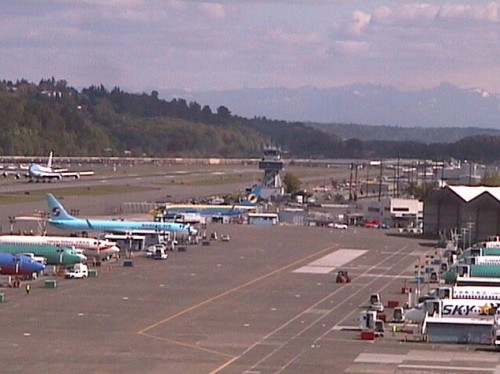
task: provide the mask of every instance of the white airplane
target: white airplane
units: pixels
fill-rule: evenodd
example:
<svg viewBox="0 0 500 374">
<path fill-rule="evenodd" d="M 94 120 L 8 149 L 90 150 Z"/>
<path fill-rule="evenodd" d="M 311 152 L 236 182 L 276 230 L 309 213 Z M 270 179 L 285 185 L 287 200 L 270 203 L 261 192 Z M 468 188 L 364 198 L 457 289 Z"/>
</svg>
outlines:
<svg viewBox="0 0 500 374">
<path fill-rule="evenodd" d="M 414 308 L 405 311 L 405 320 L 411 321 L 417 323 L 422 323 L 427 315 L 438 317 L 477 317 L 494 316 L 500 306 L 500 302 L 497 300 L 481 299 L 437 299 L 435 300 L 427 300 L 420 304 Z"/>
<path fill-rule="evenodd" d="M 4 177 L 13 174 L 18 179 L 22 176 L 24 176 L 32 181 L 43 181 L 60 180 L 64 178 L 69 178 L 78 179 L 82 176 L 94 175 L 94 171 L 69 171 L 66 169 L 53 169 L 52 164 L 53 153 L 51 150 L 47 164 L 48 165 L 42 165 L 35 163 L 31 163 L 26 170 L 22 167 L 20 167 L 21 172 L 17 171 L 6 171 L 3 173 Z"/>
<path fill-rule="evenodd" d="M 65 247 L 73 247 L 77 249 L 81 249 L 86 256 L 89 257 L 108 258 L 120 251 L 120 249 L 115 242 L 105 240 L 101 240 L 93 238 L 54 236 L 42 236 L 20 235 L 0 235 L 0 243 L 8 244 L 37 245 L 49 245 Z"/>
</svg>

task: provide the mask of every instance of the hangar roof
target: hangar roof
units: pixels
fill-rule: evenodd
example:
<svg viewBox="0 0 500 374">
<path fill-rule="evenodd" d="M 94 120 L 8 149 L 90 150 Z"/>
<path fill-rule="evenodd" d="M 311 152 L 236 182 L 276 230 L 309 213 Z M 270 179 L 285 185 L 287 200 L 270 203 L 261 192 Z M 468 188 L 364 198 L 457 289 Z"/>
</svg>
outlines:
<svg viewBox="0 0 500 374">
<path fill-rule="evenodd" d="M 469 202 L 485 192 L 490 195 L 498 201 L 500 202 L 500 187 L 473 186 L 448 186 L 448 188 L 463 200 Z"/>
</svg>

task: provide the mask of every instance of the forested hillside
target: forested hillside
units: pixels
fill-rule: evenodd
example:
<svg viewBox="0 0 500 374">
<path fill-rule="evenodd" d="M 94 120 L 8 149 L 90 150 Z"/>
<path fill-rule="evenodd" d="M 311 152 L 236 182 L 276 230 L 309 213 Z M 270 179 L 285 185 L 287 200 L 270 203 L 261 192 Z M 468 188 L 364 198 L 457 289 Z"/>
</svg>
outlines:
<svg viewBox="0 0 500 374">
<path fill-rule="evenodd" d="M 180 99 L 166 101 L 159 98 L 157 92 L 134 94 L 124 92 L 118 88 L 109 90 L 102 86 L 92 86 L 79 91 L 67 85 L 66 81 L 52 78 L 35 84 L 22 80 L 16 82 L 0 81 L 0 117 L 1 121 L 0 144 L 0 154 L 9 155 L 37 156 L 47 154 L 51 149 L 59 156 L 119 156 L 123 155 L 159 157 L 260 157 L 264 146 L 276 145 L 282 148 L 288 158 L 380 158 L 385 157 L 420 158 L 439 160 L 452 157 L 480 162 L 491 162 L 500 159 L 500 137 L 491 135 L 473 135 L 452 143 L 442 141 L 429 144 L 413 141 L 409 132 L 407 140 L 399 141 L 381 140 L 373 141 L 362 141 L 364 128 L 359 128 L 359 135 L 344 139 L 340 138 L 337 134 L 325 132 L 302 123 L 271 120 L 264 117 L 248 119 L 232 115 L 228 107 L 220 106 L 214 111 L 208 106 Z M 377 131 L 375 125 L 370 131 Z M 427 128 L 428 133 L 435 130 Z"/>
<path fill-rule="evenodd" d="M 328 135 L 301 124 L 290 124 L 258 119 L 249 120 L 231 115 L 228 108 L 221 106 L 214 112 L 207 106 L 202 106 L 195 102 L 188 103 L 182 99 L 175 99 L 169 102 L 158 98 L 157 91 L 150 94 L 129 94 L 117 88 L 108 91 L 104 86 L 92 86 L 79 92 L 64 81 L 51 78 L 35 84 L 22 80 L 14 83 L 5 81 L 0 82 L 0 116 L 3 130 L 0 135 L 0 153 L 12 155 L 42 155 L 53 149 L 58 155 L 122 155 L 124 151 L 134 156 L 175 157 L 260 157 L 263 147 L 270 144 L 280 145 L 292 155 L 307 157 L 311 150 L 320 157 L 332 157 L 338 155 L 343 144 L 333 133 Z M 316 139 L 321 139 L 320 145 Z"/>
</svg>

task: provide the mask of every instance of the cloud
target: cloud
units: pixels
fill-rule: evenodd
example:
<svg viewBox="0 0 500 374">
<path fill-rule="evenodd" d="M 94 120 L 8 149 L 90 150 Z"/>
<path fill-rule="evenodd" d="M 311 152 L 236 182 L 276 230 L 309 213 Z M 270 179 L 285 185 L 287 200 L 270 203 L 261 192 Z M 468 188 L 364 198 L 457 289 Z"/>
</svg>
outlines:
<svg viewBox="0 0 500 374">
<path fill-rule="evenodd" d="M 72 82 L 110 82 L 114 85 L 132 87 L 137 90 L 145 86 L 190 87 L 194 89 L 235 88 L 243 86 L 285 86 L 316 85 L 329 86 L 368 80 L 373 83 L 410 82 L 427 86 L 447 80 L 451 82 L 470 82 L 496 92 L 500 92 L 498 32 L 500 1 L 478 0 L 408 2 L 397 0 L 170 0 L 160 1 L 138 0 L 48 0 L 27 3 L 14 0 L 4 0 L 0 14 L 0 66 L 9 79 L 24 78 L 37 80 L 50 74 Z"/>
<path fill-rule="evenodd" d="M 201 9 L 209 16 L 217 19 L 221 19 L 225 18 L 226 14 L 225 7 L 220 3 L 202 3 L 201 5 Z"/>
<path fill-rule="evenodd" d="M 462 21 L 464 20 L 483 21 L 497 23 L 500 21 L 500 3 L 496 2 L 492 2 L 488 4 L 464 4 L 456 5 L 450 4 L 442 6 L 439 12 L 438 16 L 442 19 Z"/>
<path fill-rule="evenodd" d="M 371 17 L 371 15 L 365 13 L 360 11 L 355 11 L 352 16 L 352 17 L 351 21 L 349 25 L 349 29 L 350 33 L 357 35 L 359 35 L 363 33 L 368 27 L 370 23 Z"/>
</svg>

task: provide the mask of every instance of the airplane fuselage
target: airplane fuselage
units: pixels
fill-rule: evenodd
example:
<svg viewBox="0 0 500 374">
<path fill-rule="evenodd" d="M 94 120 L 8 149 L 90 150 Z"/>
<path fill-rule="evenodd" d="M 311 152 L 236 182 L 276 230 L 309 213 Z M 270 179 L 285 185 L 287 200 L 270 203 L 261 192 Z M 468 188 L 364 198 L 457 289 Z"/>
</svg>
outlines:
<svg viewBox="0 0 500 374">
<path fill-rule="evenodd" d="M 0 255 L 0 274 L 5 275 L 30 275 L 34 273 L 37 273 L 45 269 L 45 265 L 35 261 L 32 257 L 23 255 L 15 255 L 10 253 L 6 253 L 2 252 Z"/>
<path fill-rule="evenodd" d="M 60 247 L 52 245 L 40 245 L 18 244 L 10 244 L 0 243 L 0 252 L 15 254 L 32 253 L 36 256 L 44 257 L 49 265 L 70 265 L 86 261 L 86 257 L 78 253 L 72 248 L 64 247 Z"/>
<path fill-rule="evenodd" d="M 173 223 L 167 222 L 156 222 L 122 221 L 100 220 L 81 219 L 63 220 L 57 220 L 51 219 L 49 223 L 61 229 L 77 231 L 80 230 L 88 230 L 125 233 L 140 232 L 149 232 L 153 233 L 172 232 L 184 233 L 188 236 L 190 233 L 190 226 L 186 224 Z"/>
<path fill-rule="evenodd" d="M 86 256 L 97 257 L 108 257 L 119 252 L 120 249 L 116 246 L 116 243 L 105 240 L 101 240 L 93 238 L 70 237 L 58 236 L 36 236 L 14 235 L 2 235 L 0 238 L 0 243 L 10 244 L 47 245 L 51 245 L 65 247 L 74 247 L 82 250 Z"/>
</svg>

